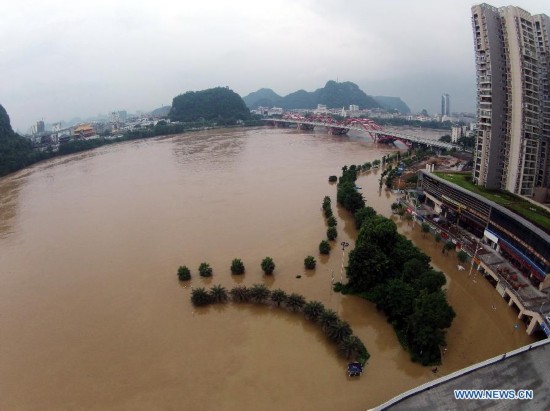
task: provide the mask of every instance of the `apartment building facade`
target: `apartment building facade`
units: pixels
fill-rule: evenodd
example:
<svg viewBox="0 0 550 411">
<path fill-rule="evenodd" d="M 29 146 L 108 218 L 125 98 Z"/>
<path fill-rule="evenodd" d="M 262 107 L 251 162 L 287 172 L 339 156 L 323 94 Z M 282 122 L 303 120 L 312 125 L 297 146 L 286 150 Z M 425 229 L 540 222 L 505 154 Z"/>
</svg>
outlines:
<svg viewBox="0 0 550 411">
<path fill-rule="evenodd" d="M 550 113 L 549 74 L 549 45 L 550 21 L 547 15 L 533 16 L 523 9 L 512 6 L 496 8 L 487 4 L 472 6 L 472 21 L 476 62 L 477 100 L 478 126 L 474 159 L 473 178 L 475 183 L 490 189 L 502 189 L 524 196 L 534 197 L 537 191 L 544 197 L 549 187 L 550 173 L 550 130 L 548 117 Z"/>
</svg>

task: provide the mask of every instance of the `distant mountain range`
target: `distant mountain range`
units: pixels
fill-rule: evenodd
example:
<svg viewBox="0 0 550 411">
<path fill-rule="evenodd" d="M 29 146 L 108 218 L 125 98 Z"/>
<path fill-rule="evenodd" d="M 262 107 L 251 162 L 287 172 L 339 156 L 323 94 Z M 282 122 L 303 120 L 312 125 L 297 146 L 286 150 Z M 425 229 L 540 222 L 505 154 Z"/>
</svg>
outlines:
<svg viewBox="0 0 550 411">
<path fill-rule="evenodd" d="M 372 97 L 386 110 L 396 110 L 404 114 L 409 114 L 411 111 L 407 104 L 399 97 L 376 96 Z"/>
<path fill-rule="evenodd" d="M 265 107 L 281 107 L 287 110 L 292 109 L 316 109 L 318 104 L 323 104 L 330 108 L 338 108 L 345 107 L 346 109 L 351 105 L 357 105 L 361 109 L 382 108 L 388 110 L 397 110 L 403 113 L 409 113 L 411 109 L 398 97 L 389 97 L 381 96 L 373 97 L 368 95 L 364 92 L 355 84 L 351 82 L 346 82 L 338 83 L 334 81 L 328 81 L 325 86 L 312 92 L 308 92 L 304 90 L 299 90 L 283 97 L 274 92 L 273 89 L 263 88 L 242 98 L 250 109 L 254 109 L 260 106 Z"/>
</svg>

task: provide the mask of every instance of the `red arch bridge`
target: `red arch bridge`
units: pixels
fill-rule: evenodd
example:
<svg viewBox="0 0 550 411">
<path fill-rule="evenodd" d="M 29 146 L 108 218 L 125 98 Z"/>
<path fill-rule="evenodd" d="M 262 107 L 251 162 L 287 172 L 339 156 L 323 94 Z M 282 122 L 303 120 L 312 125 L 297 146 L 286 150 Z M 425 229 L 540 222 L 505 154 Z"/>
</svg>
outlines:
<svg viewBox="0 0 550 411">
<path fill-rule="evenodd" d="M 398 132 L 384 129 L 379 125 L 370 119 L 358 118 L 347 118 L 342 121 L 339 121 L 330 116 L 324 115 L 303 116 L 295 113 L 286 113 L 280 118 L 266 118 L 262 119 L 266 124 L 278 127 L 287 127 L 290 125 L 296 125 L 297 129 L 310 130 L 316 127 L 325 127 L 328 133 L 334 135 L 342 135 L 346 134 L 351 130 L 366 132 L 375 142 L 384 143 L 392 143 L 399 141 L 409 146 L 416 144 L 434 147 L 438 148 L 462 150 L 462 147 L 458 145 L 416 136 L 408 135 Z"/>
</svg>

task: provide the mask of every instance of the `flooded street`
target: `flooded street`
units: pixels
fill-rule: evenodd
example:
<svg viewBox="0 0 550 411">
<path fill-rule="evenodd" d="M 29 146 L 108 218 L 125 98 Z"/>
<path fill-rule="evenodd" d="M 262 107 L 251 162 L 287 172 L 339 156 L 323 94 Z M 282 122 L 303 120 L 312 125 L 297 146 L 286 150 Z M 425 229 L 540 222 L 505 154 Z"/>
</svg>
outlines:
<svg viewBox="0 0 550 411">
<path fill-rule="evenodd" d="M 329 194 L 338 220 L 338 240 L 351 243 L 357 232 L 347 212 L 336 208 L 336 186 L 327 183 L 328 175 L 340 175 L 342 166 L 372 161 L 396 150 L 364 139 L 285 129 L 216 130 L 118 144 L 42 163 L 0 180 L 0 409 L 222 409 L 226 410 L 271 409 L 361 410 L 381 403 L 395 395 L 434 378 L 429 369 L 412 363 L 389 325 L 370 302 L 331 292 L 331 273 L 340 280 L 342 253 L 335 244 L 329 258 L 319 258 L 318 243 L 326 237 L 326 227 L 320 207 L 324 196 Z M 448 348 L 439 376 L 531 342 L 522 325 L 514 332 L 517 315 L 481 276 L 474 282 L 465 271 L 457 271 L 455 255 L 442 255 L 432 236 L 424 238 L 418 229 L 396 219 L 400 229 L 431 255 L 434 265 L 447 274 L 449 300 L 458 315 L 448 333 Z M 344 361 L 318 328 L 299 315 L 267 307 L 231 304 L 195 309 L 190 302 L 190 288 L 220 284 L 229 289 L 240 283 L 247 285 L 258 283 L 302 294 L 309 300 L 319 300 L 349 322 L 372 356 L 360 380 L 347 380 Z M 357 179 L 369 205 L 389 217 L 393 194 L 379 189 L 376 170 Z M 277 266 L 273 277 L 264 277 L 259 265 L 264 256 L 271 256 Z M 194 275 L 187 289 L 177 280 L 176 269 L 186 264 Z M 229 267 L 233 258 L 241 258 L 247 270 L 243 277 L 231 276 Z M 205 260 L 215 270 L 212 279 L 199 278 L 197 268 Z M 312 254 L 319 260 L 315 271 L 304 271 L 303 259 Z"/>
</svg>

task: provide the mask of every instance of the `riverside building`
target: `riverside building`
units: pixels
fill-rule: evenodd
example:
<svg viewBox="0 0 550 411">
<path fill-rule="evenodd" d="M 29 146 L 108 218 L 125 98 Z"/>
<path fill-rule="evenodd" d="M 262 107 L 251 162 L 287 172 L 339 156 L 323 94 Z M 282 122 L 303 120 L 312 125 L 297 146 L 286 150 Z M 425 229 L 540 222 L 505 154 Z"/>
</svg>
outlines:
<svg viewBox="0 0 550 411">
<path fill-rule="evenodd" d="M 550 18 L 544 14 L 534 15 L 520 8 L 512 6 L 497 8 L 484 3 L 471 7 L 476 65 L 478 126 L 472 179 L 475 183 L 489 189 L 502 189 L 517 194 L 534 198 L 542 202 L 547 199 L 550 180 L 550 94 L 549 90 L 550 76 L 550 49 L 549 45 L 550 29 Z"/>
<path fill-rule="evenodd" d="M 550 337 L 550 298 L 548 294 L 550 287 L 550 233 L 502 206 L 479 195 L 448 181 L 432 172 L 422 170 L 418 171 L 418 202 L 409 202 L 408 212 L 416 216 L 418 220 L 427 222 L 444 238 L 452 238 L 456 245 L 472 256 L 472 262 L 493 284 L 499 294 L 519 311 L 518 318 L 526 321 L 529 335 L 539 329 Z"/>
</svg>

